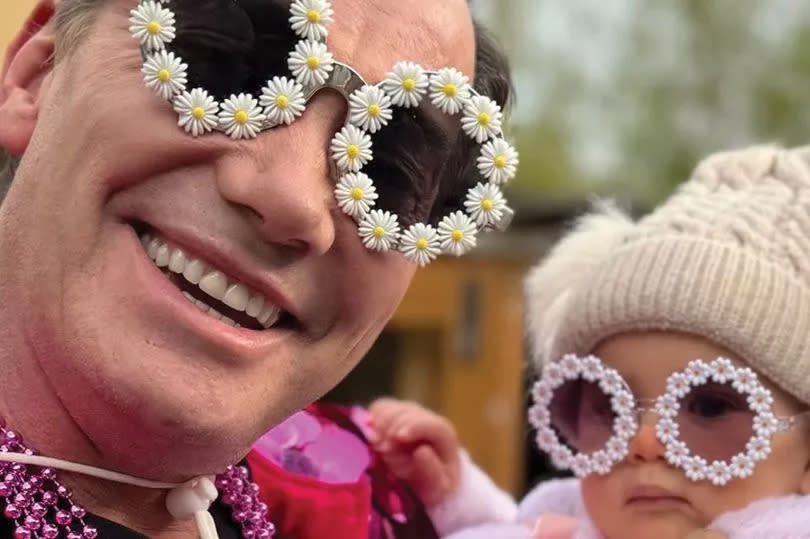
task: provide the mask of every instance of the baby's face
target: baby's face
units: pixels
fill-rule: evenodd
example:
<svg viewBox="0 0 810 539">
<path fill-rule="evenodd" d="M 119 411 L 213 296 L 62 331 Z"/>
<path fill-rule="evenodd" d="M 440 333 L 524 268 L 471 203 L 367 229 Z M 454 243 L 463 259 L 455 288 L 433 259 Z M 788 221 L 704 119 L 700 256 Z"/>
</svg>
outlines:
<svg viewBox="0 0 810 539">
<path fill-rule="evenodd" d="M 691 532 L 703 528 L 721 514 L 742 508 L 759 499 L 796 493 L 810 494 L 810 428 L 804 425 L 773 436 L 771 457 L 757 464 L 752 475 L 746 479 L 735 479 L 720 488 L 706 481 L 696 482 L 688 480 L 684 473 L 668 464 L 664 457 L 665 449 L 655 436 L 655 414 L 645 414 L 638 432 L 632 440 L 628 457 L 605 476 L 591 475 L 582 481 L 583 496 L 587 510 L 596 525 L 607 539 L 683 539 Z M 616 369 L 629 384 L 635 396 L 640 399 L 652 399 L 664 393 L 667 377 L 674 372 L 684 369 L 692 359 L 710 360 L 723 356 L 740 365 L 744 363 L 727 350 L 698 337 L 666 332 L 622 334 L 605 341 L 592 352 L 605 363 Z M 760 376 L 760 381 L 774 393 L 774 413 L 779 416 L 792 416 L 805 410 L 799 402 Z"/>
</svg>

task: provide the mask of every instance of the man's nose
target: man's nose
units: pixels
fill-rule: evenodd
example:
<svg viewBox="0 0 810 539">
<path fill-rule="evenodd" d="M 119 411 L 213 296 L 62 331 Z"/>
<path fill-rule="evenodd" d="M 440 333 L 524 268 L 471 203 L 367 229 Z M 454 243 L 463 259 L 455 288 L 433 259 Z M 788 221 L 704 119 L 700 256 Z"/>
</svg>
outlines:
<svg viewBox="0 0 810 539">
<path fill-rule="evenodd" d="M 217 169 L 218 189 L 225 200 L 249 210 L 254 224 L 267 242 L 314 254 L 325 254 L 335 241 L 334 182 L 329 152 L 330 142 L 345 117 L 346 101 L 337 94 L 324 93 L 311 100 L 304 115 L 289 127 L 276 128 L 261 134 L 257 139 L 242 143 L 236 149 L 220 159 Z"/>
</svg>

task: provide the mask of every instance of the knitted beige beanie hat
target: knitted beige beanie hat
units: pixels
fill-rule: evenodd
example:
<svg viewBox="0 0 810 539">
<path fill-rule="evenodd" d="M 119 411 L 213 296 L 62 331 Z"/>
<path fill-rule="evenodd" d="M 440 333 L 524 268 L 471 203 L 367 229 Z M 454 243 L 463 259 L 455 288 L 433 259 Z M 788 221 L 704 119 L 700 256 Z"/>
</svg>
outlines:
<svg viewBox="0 0 810 539">
<path fill-rule="evenodd" d="M 575 227 L 527 277 L 527 329 L 534 361 L 538 366 L 568 353 L 587 353 L 607 337 L 633 330 L 670 330 L 700 335 L 733 351 L 788 392 L 810 404 L 810 147 L 789 150 L 773 147 L 758 147 L 715 155 L 700 163 L 690 180 L 653 213 L 635 223 L 610 204 L 602 204 L 596 212 L 579 220 Z"/>
</svg>

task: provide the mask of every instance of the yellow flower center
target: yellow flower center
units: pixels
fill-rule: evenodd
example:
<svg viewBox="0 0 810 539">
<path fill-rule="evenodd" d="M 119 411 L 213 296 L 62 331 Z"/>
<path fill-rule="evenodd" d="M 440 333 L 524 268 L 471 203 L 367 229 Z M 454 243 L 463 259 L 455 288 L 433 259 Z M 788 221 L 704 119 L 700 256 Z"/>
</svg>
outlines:
<svg viewBox="0 0 810 539">
<path fill-rule="evenodd" d="M 417 240 L 416 244 L 416 248 L 421 251 L 424 251 L 428 249 L 429 244 L 428 240 L 424 239 L 425 238 L 421 238 Z"/>
<path fill-rule="evenodd" d="M 357 201 L 361 201 L 364 197 L 364 191 L 360 188 L 359 187 L 355 187 L 351 192 L 351 196 L 353 200 Z"/>
<path fill-rule="evenodd" d="M 307 60 L 306 62 L 309 69 L 313 71 L 318 69 L 320 66 L 320 61 L 318 57 L 314 56 L 310 56 Z"/>
<path fill-rule="evenodd" d="M 454 242 L 461 242 L 464 238 L 465 237 L 463 231 L 457 229 L 452 231 L 451 237 Z"/>
<path fill-rule="evenodd" d="M 385 231 L 383 227 L 379 226 L 374 229 L 373 233 L 374 237 L 378 239 L 382 239 L 385 235 Z"/>
<path fill-rule="evenodd" d="M 241 125 L 243 125 L 247 123 L 248 119 L 248 114 L 243 110 L 239 110 L 234 114 L 234 118 L 237 123 Z"/>
<path fill-rule="evenodd" d="M 351 159 L 354 159 L 358 157 L 360 153 L 360 149 L 357 145 L 353 144 L 347 146 L 346 151 L 347 156 Z"/>
<path fill-rule="evenodd" d="M 146 28 L 148 33 L 152 35 L 156 35 L 160 33 L 162 29 L 162 27 L 160 23 L 156 21 L 152 21 L 150 22 L 149 22 Z"/>
<path fill-rule="evenodd" d="M 307 14 L 307 19 L 310 23 L 315 24 L 319 23 L 321 21 L 321 17 L 320 13 L 316 10 L 314 9 L 310 9 Z"/>
<path fill-rule="evenodd" d="M 489 114 L 485 112 L 483 112 L 478 115 L 478 121 L 480 125 L 484 127 L 488 127 L 491 119 Z"/>
<path fill-rule="evenodd" d="M 484 211 L 489 212 L 493 209 L 494 205 L 491 199 L 483 199 L 481 203 L 481 207 Z"/>
<path fill-rule="evenodd" d="M 451 98 L 456 97 L 458 90 L 457 86 L 452 83 L 447 83 L 442 87 L 442 91 L 446 96 Z"/>
<path fill-rule="evenodd" d="M 168 82 L 171 77 L 171 73 L 166 69 L 161 69 L 158 73 L 158 79 L 162 82 Z"/>
<path fill-rule="evenodd" d="M 368 106 L 368 114 L 373 117 L 375 118 L 379 116 L 381 112 L 380 106 L 375 103 Z"/>
<path fill-rule="evenodd" d="M 195 107 L 192 111 L 192 115 L 196 120 L 200 120 L 204 118 L 206 114 L 205 108 L 201 107 Z"/>
<path fill-rule="evenodd" d="M 403 80 L 402 87 L 407 91 L 413 91 L 416 87 L 416 83 L 414 79 L 410 78 Z"/>
<path fill-rule="evenodd" d="M 283 95 L 280 95 L 276 97 L 275 101 L 275 105 L 279 108 L 286 109 L 289 105 L 289 101 L 288 97 Z"/>
<path fill-rule="evenodd" d="M 495 159 L 494 160 L 494 164 L 496 168 L 501 169 L 505 168 L 507 161 L 506 157 L 503 155 L 497 155 Z"/>
</svg>

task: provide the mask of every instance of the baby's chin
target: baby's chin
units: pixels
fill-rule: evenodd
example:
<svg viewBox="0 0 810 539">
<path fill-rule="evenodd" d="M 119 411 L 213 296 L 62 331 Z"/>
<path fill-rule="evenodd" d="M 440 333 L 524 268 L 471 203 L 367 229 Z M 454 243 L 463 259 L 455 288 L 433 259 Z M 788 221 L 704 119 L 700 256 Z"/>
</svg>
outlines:
<svg viewBox="0 0 810 539">
<path fill-rule="evenodd" d="M 628 514 L 624 511 L 611 515 L 610 522 L 596 522 L 597 526 L 605 539 L 683 539 L 693 532 L 704 529 L 704 525 L 696 522 L 685 515 L 679 513 L 651 512 Z"/>
</svg>

